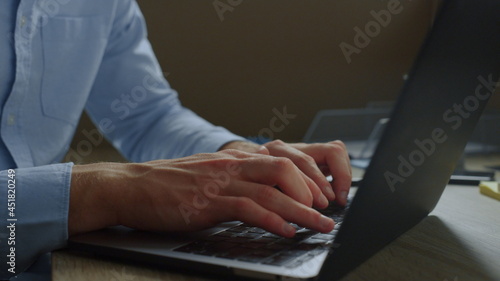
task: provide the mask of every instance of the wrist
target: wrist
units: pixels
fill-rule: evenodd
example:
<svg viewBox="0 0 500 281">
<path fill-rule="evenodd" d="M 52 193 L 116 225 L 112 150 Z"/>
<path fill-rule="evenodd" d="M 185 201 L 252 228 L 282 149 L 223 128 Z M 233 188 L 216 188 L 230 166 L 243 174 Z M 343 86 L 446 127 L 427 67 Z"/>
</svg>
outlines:
<svg viewBox="0 0 500 281">
<path fill-rule="evenodd" d="M 124 180 L 124 164 L 116 163 L 96 163 L 98 164 L 78 165 L 73 166 L 72 173 L 70 193 L 70 202 L 68 220 L 68 232 L 70 236 L 75 234 L 87 232 L 119 224 L 117 217 L 119 199 L 120 197 L 118 188 Z"/>
</svg>

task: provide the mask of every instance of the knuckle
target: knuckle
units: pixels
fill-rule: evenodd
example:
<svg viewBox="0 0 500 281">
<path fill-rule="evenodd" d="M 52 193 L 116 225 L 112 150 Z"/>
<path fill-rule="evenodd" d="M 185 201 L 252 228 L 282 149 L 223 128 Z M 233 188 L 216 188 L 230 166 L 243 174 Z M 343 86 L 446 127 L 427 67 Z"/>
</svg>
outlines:
<svg viewBox="0 0 500 281">
<path fill-rule="evenodd" d="M 254 205 L 253 201 L 249 198 L 245 197 L 237 197 L 239 198 L 235 198 L 233 205 L 232 212 L 237 215 L 241 213 L 242 212 L 244 212 L 249 209 Z"/>
<path fill-rule="evenodd" d="M 277 197 L 279 193 L 276 189 L 269 186 L 264 186 L 266 185 L 262 186 L 261 186 L 256 189 L 256 198 L 258 202 L 266 202 L 270 201 L 272 202 Z"/>
<path fill-rule="evenodd" d="M 290 169 L 294 166 L 294 163 L 290 159 L 282 157 L 276 157 L 274 160 L 274 167 L 277 172 L 284 172 Z"/>
<path fill-rule="evenodd" d="M 345 146 L 338 144 L 332 144 L 329 146 L 329 150 L 331 154 L 332 153 L 338 156 L 344 154 L 345 152 Z"/>
<path fill-rule="evenodd" d="M 227 155 L 233 158 L 239 158 L 244 156 L 245 154 L 245 153 L 239 150 L 233 149 L 227 149 L 219 152 L 219 153 Z"/>
<path fill-rule="evenodd" d="M 274 140 L 267 143 L 267 146 L 271 147 L 280 146 L 286 145 L 285 144 L 282 140 L 278 139 L 276 140 Z"/>
<path fill-rule="evenodd" d="M 298 165 L 315 165 L 315 161 L 313 157 L 309 155 L 305 154 L 302 155 L 296 160 Z"/>
<path fill-rule="evenodd" d="M 344 142 L 340 140 L 336 140 L 330 143 L 333 144 L 338 147 L 339 147 L 343 150 L 346 150 L 346 146 Z"/>
</svg>

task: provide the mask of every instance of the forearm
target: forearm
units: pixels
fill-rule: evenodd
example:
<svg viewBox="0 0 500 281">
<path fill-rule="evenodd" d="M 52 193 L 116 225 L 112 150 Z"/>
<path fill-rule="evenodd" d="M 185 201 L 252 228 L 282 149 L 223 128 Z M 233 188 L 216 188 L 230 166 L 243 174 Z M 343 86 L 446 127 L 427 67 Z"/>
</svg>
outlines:
<svg viewBox="0 0 500 281">
<path fill-rule="evenodd" d="M 97 163 L 99 164 L 77 165 L 74 166 L 72 172 L 69 213 L 68 222 L 68 231 L 70 236 L 118 224 L 117 213 L 118 205 L 123 197 L 120 193 L 120 186 L 122 182 L 126 182 L 126 164 L 114 163 Z"/>
</svg>

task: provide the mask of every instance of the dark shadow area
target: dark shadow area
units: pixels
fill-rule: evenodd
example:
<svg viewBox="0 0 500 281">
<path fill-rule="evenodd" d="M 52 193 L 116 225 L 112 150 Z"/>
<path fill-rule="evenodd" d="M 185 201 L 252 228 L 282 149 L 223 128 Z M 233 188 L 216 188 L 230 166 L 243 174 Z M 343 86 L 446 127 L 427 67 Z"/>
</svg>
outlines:
<svg viewBox="0 0 500 281">
<path fill-rule="evenodd" d="M 488 271 L 476 256 L 473 250 L 468 248 L 462 241 L 439 217 L 429 216 L 420 223 L 374 256 L 348 275 L 343 280 L 414 280 L 445 281 L 478 280 L 500 280 L 500 276 Z"/>
</svg>

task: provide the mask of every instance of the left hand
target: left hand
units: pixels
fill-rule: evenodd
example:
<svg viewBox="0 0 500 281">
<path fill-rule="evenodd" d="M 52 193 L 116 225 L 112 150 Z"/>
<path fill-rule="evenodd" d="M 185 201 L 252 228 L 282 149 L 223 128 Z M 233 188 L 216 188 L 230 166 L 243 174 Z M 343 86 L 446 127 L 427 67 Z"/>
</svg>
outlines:
<svg viewBox="0 0 500 281">
<path fill-rule="evenodd" d="M 349 157 L 344 143 L 340 141 L 333 141 L 326 143 L 316 143 L 312 144 L 300 143 L 289 144 L 279 140 L 275 140 L 267 143 L 261 146 L 250 142 L 232 142 L 225 145 L 220 149 L 235 149 L 247 152 L 265 154 L 278 157 L 284 157 L 288 158 L 308 177 L 316 184 L 321 193 L 313 192 L 314 202 L 321 202 L 318 196 L 325 196 L 330 201 L 335 201 L 341 205 L 345 205 L 351 184 L 352 174 Z M 333 180 L 330 184 L 326 179 L 327 175 L 332 175 Z M 315 206 L 321 208 L 323 208 L 327 206 Z"/>
</svg>

